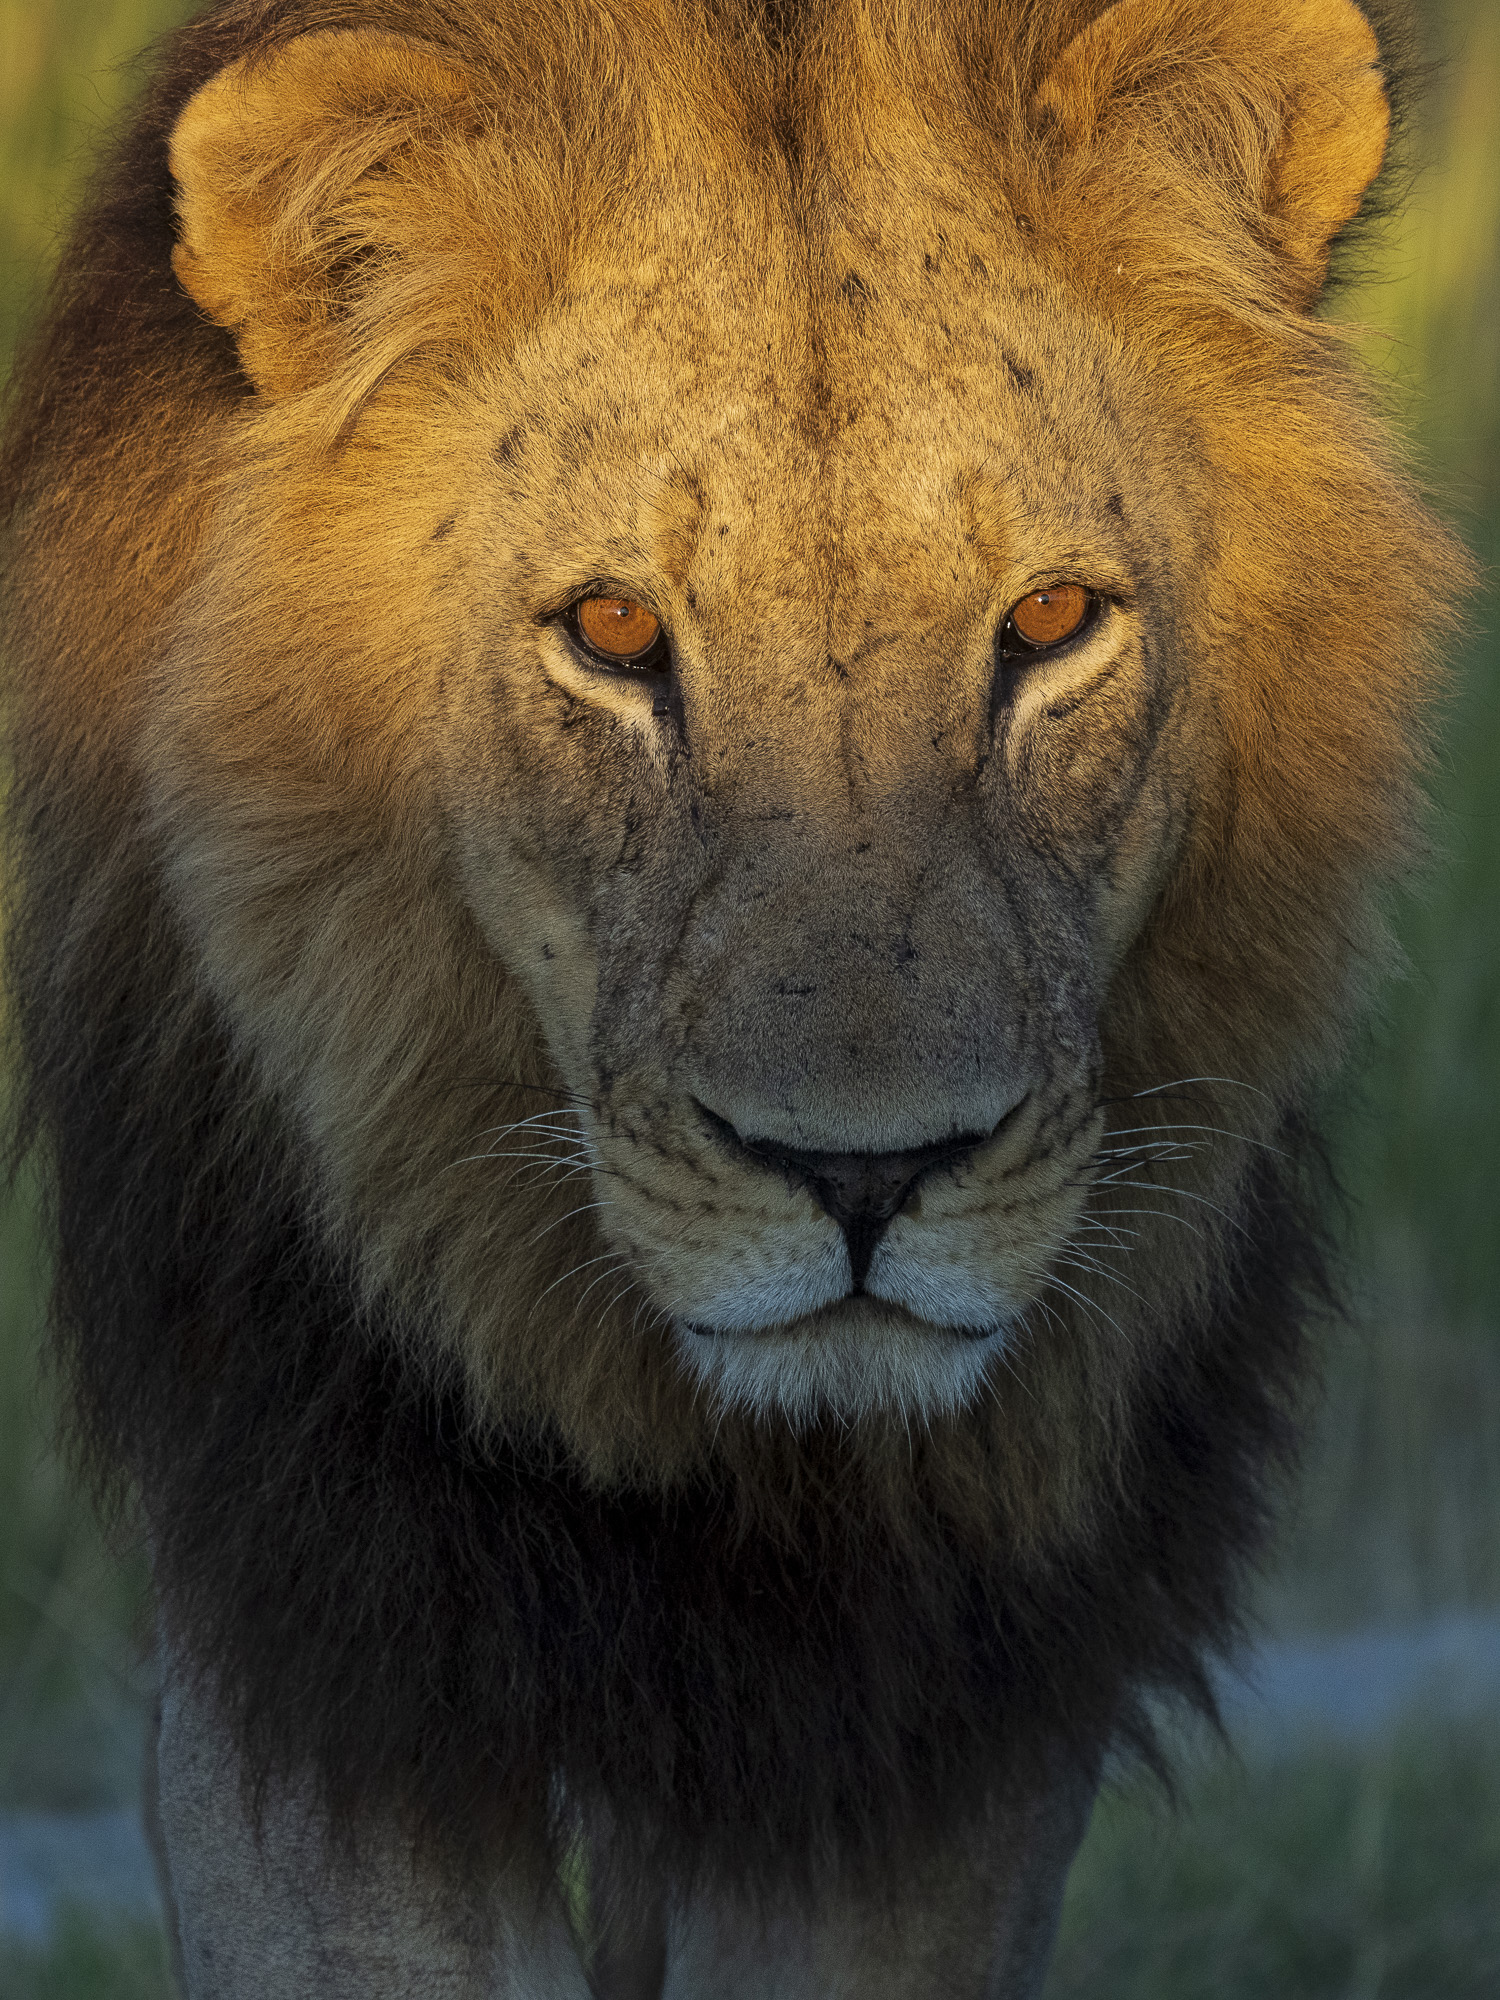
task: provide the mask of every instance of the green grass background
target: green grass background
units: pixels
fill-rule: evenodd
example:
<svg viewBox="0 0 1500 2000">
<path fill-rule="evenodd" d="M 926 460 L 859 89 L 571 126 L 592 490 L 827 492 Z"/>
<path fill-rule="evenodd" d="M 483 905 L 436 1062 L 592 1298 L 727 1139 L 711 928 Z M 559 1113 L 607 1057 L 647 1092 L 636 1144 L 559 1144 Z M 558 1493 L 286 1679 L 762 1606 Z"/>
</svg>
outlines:
<svg viewBox="0 0 1500 2000">
<path fill-rule="evenodd" d="M 1439 867 L 1398 912 L 1410 970 L 1390 993 L 1339 1116 L 1341 1163 L 1359 1210 L 1351 1247 L 1359 1323 L 1335 1345 L 1308 1470 L 1262 1605 L 1270 1628 L 1293 1633 L 1416 1618 L 1447 1606 L 1500 1607 L 1500 777 L 1500 600 L 1490 575 L 1464 649 L 1433 795 Z M 1199 1751 L 1189 1760 L 1185 1807 L 1174 1815 L 1151 1791 L 1126 1788 L 1102 1804 L 1072 1882 L 1048 2000 L 1459 2000 L 1500 1993 L 1500 1746 L 1493 1716 L 1460 1724 L 1417 1723 L 1359 1750 L 1310 1743 L 1242 1765 Z M 0 1213 L 0 1807 L 83 1809 L 130 1800 L 135 1794 L 145 1572 L 137 1549 L 106 1546 L 51 1447 L 55 1406 L 36 1365 L 43 1271 L 28 1191 L 23 1185 Z M 1432 69 L 1408 135 L 1416 176 L 1408 200 L 1334 310 L 1352 325 L 1421 473 L 1487 567 L 1500 558 L 1500 0 L 1428 0 L 1416 16 Z M 37 297 L 94 147 L 139 76 L 126 61 L 188 9 L 169 0 L 0 0 L 0 366 Z M 75 1908 L 44 1951 L 0 1945 L 0 2000 L 166 1994 L 161 1942 L 148 1927 L 103 1927 Z"/>
</svg>

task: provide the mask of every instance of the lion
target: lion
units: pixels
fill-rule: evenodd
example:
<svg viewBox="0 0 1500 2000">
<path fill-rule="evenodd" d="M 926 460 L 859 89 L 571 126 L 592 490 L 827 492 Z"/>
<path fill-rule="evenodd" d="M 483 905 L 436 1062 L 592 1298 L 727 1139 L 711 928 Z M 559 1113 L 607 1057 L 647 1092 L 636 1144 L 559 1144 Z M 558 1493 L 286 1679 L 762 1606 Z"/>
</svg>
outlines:
<svg viewBox="0 0 1500 2000">
<path fill-rule="evenodd" d="M 1317 1106 L 1391 953 L 1383 901 L 1420 852 L 1420 775 L 1463 560 L 1407 482 L 1339 333 L 1316 315 L 1333 248 L 1380 173 L 1391 120 L 1386 58 L 1353 0 L 805 0 L 220 0 L 164 44 L 154 85 L 100 178 L 17 381 L 7 443 L 10 987 L 21 1149 L 41 1148 L 56 1242 L 53 1332 L 84 1461 L 106 1501 L 137 1507 L 153 1560 L 162 1676 L 151 1815 L 186 1995 L 1028 1996 L 1040 1990 L 1065 1878 L 1107 1758 L 1159 1755 L 1152 1717 L 1210 1695 L 1294 1443 L 1312 1323 L 1329 1302 Z"/>
</svg>

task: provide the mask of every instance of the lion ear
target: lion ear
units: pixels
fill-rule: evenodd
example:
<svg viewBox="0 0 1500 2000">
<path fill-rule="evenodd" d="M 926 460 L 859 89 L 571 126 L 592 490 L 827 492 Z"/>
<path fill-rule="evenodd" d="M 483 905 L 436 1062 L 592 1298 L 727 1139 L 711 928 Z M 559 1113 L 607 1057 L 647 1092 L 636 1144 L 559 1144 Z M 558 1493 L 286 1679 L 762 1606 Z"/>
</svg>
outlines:
<svg viewBox="0 0 1500 2000">
<path fill-rule="evenodd" d="M 472 92 L 466 72 L 425 44 L 398 36 L 359 30 L 309 33 L 268 56 L 241 59 L 218 73 L 187 102 L 172 131 L 169 159 L 177 193 L 179 240 L 171 258 L 179 282 L 203 310 L 236 336 L 242 364 L 257 388 L 276 398 L 323 379 L 344 360 L 360 304 L 393 265 L 422 252 L 422 210 L 432 205 L 435 160 L 454 131 L 473 121 Z"/>
<path fill-rule="evenodd" d="M 1070 146 L 1084 145 L 1117 124 L 1149 121 L 1168 144 L 1193 150 L 1218 172 L 1249 183 L 1240 190 L 1258 204 L 1287 268 L 1290 289 L 1299 304 L 1309 304 L 1322 287 L 1333 237 L 1354 217 L 1384 158 L 1390 127 L 1390 110 L 1375 33 L 1353 0 L 1115 0 L 1066 46 L 1036 95 L 1036 105 Z"/>
</svg>

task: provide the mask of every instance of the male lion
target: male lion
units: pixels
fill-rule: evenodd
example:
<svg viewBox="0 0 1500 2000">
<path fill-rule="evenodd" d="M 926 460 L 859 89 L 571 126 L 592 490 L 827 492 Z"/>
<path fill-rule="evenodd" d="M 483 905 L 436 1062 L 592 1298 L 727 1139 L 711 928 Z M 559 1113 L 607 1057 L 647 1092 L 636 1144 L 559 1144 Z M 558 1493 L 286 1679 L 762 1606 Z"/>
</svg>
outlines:
<svg viewBox="0 0 1500 2000">
<path fill-rule="evenodd" d="M 188 1995 L 1034 1995 L 1104 1754 L 1149 1744 L 1152 1700 L 1205 1690 L 1287 1441 L 1320 1264 L 1309 1182 L 1310 1106 L 1386 948 L 1376 900 L 1409 856 L 1432 649 L 1461 578 L 1455 553 L 1392 467 L 1335 335 L 1312 316 L 1330 250 L 1381 165 L 1390 114 L 1376 37 L 1350 0 L 528 0 L 221 0 L 167 44 L 155 86 L 98 188 L 20 382 L 7 455 L 12 736 L 10 963 L 25 1142 L 43 1144 L 57 1228 L 55 1327 L 88 1460 L 105 1488 L 138 1495 L 154 1556 L 163 1657 L 155 1822 Z"/>
</svg>

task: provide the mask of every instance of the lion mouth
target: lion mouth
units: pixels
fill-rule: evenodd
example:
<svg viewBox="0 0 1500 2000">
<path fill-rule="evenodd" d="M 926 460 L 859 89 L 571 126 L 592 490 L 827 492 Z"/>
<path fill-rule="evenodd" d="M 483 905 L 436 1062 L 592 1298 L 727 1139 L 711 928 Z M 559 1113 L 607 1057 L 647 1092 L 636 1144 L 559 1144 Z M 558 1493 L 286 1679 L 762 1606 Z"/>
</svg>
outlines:
<svg viewBox="0 0 1500 2000">
<path fill-rule="evenodd" d="M 680 1362 L 722 1407 L 804 1424 L 830 1413 L 847 1422 L 881 1411 L 930 1416 L 956 1412 L 981 1394 L 992 1358 L 1004 1349 L 1013 1321 L 952 1325 L 922 1319 L 904 1308 L 854 1291 L 837 1301 L 799 1317 L 750 1329 L 721 1329 L 701 1320 L 676 1319 Z"/>
<path fill-rule="evenodd" d="M 982 1324 L 956 1324 L 927 1320 L 902 1308 L 874 1298 L 863 1290 L 852 1289 L 845 1297 L 827 1306 L 789 1320 L 753 1328 L 716 1326 L 702 1321 L 680 1319 L 677 1323 L 686 1332 L 701 1340 L 754 1340 L 772 1337 L 818 1338 L 826 1333 L 844 1307 L 866 1305 L 933 1339 L 949 1338 L 965 1342 L 983 1342 L 1004 1336 L 1010 1323 L 999 1318 Z"/>
</svg>

